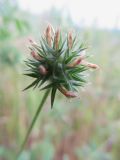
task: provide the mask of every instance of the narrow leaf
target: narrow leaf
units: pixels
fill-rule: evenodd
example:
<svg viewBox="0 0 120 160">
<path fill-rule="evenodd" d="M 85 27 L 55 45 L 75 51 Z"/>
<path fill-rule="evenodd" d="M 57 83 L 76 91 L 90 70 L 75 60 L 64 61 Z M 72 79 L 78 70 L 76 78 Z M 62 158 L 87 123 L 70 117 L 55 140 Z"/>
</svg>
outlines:
<svg viewBox="0 0 120 160">
<path fill-rule="evenodd" d="M 41 81 L 38 87 L 42 86 L 46 81 L 48 78 L 48 76 L 45 76 Z"/>
<path fill-rule="evenodd" d="M 53 107 L 54 101 L 56 93 L 57 88 L 55 87 L 53 87 L 51 93 L 51 110 Z"/>
<path fill-rule="evenodd" d="M 50 88 L 55 84 L 53 83 L 51 83 L 49 84 L 39 90 L 42 90 Z"/>
<path fill-rule="evenodd" d="M 85 80 L 75 75 L 72 75 L 72 76 L 76 81 L 85 82 L 87 82 Z"/>
<path fill-rule="evenodd" d="M 37 78 L 38 74 L 37 76 L 35 73 L 25 73 L 24 75 L 35 78 Z"/>
<path fill-rule="evenodd" d="M 34 81 L 24 89 L 22 90 L 24 91 L 34 86 L 38 80 L 37 78 L 35 81 Z"/>
</svg>

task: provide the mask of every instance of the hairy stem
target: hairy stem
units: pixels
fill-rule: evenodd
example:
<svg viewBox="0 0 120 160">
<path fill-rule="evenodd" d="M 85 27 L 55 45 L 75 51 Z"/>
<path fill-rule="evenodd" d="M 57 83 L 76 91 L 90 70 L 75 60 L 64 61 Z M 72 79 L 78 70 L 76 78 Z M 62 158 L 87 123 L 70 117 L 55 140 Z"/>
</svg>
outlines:
<svg viewBox="0 0 120 160">
<path fill-rule="evenodd" d="M 38 117 L 39 113 L 40 113 L 42 108 L 43 108 L 43 106 L 49 94 L 50 90 L 50 89 L 46 91 L 39 106 L 35 114 L 35 116 L 34 116 L 30 126 L 28 130 L 24 140 L 18 153 L 16 159 L 19 157 L 23 150 L 28 139 L 31 132 Z"/>
</svg>

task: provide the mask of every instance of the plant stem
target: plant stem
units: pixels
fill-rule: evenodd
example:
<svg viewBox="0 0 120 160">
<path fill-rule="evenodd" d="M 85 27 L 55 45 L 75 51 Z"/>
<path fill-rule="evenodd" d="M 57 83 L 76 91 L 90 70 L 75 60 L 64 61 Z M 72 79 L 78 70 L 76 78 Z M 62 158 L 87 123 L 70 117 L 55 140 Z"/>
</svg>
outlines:
<svg viewBox="0 0 120 160">
<path fill-rule="evenodd" d="M 18 153 L 16 159 L 19 157 L 23 150 L 27 141 L 29 136 L 31 132 L 38 117 L 39 113 L 40 113 L 43 106 L 49 94 L 50 90 L 50 89 L 46 91 L 39 106 L 36 112 L 35 116 L 34 116 L 30 126 L 28 130 L 24 140 Z"/>
</svg>

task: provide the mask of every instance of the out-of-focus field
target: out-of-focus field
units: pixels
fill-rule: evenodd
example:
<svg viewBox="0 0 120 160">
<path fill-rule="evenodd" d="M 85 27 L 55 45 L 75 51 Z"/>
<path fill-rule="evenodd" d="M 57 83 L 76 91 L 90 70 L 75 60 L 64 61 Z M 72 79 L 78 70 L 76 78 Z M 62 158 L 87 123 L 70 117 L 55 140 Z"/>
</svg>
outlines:
<svg viewBox="0 0 120 160">
<path fill-rule="evenodd" d="M 28 142 L 23 152 L 19 158 L 19 160 L 120 160 L 120 30 L 99 30 L 94 27 L 90 28 L 82 28 L 74 25 L 70 17 L 64 18 L 61 13 L 55 10 L 51 10 L 38 17 L 21 11 L 15 6 L 8 3 L 4 4 L 0 6 L 0 160 L 14 160 L 14 157 L 24 138 L 27 130 L 41 100 L 43 93 L 38 90 L 30 90 L 23 92 L 21 91 L 30 83 L 32 79 L 22 76 L 25 69 L 24 60 L 29 56 L 27 47 L 28 43 L 27 41 L 28 37 L 34 37 L 38 40 L 40 36 L 40 31 L 43 31 L 45 24 L 41 24 L 45 18 L 55 26 L 59 26 L 60 23 L 63 31 L 70 28 L 73 28 L 80 33 L 81 39 L 86 40 L 90 47 L 88 53 L 95 55 L 89 60 L 96 63 L 102 68 L 98 71 L 91 72 L 88 78 L 91 83 L 86 86 L 84 90 L 80 90 L 80 97 L 73 100 L 67 99 L 58 93 L 55 101 L 54 108 L 50 110 L 50 99 L 48 99 L 29 138 Z"/>
</svg>

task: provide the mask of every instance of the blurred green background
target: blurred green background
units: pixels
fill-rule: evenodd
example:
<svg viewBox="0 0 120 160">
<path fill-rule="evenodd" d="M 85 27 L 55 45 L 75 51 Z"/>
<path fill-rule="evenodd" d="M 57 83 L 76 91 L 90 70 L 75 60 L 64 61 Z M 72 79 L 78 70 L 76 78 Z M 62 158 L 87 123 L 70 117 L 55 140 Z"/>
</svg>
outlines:
<svg viewBox="0 0 120 160">
<path fill-rule="evenodd" d="M 0 0 L 0 160 L 14 160 L 14 157 L 20 146 L 25 136 L 27 130 L 40 102 L 42 98 L 43 92 L 39 92 L 39 90 L 30 90 L 23 92 L 21 91 L 33 80 L 23 76 L 25 68 L 24 61 L 30 55 L 27 46 L 29 45 L 28 38 L 31 37 L 38 41 L 42 32 L 47 25 L 47 22 L 51 23 L 55 28 L 60 26 L 63 32 L 70 29 L 74 29 L 80 36 L 81 40 L 86 41 L 90 47 L 89 50 L 90 55 L 95 55 L 89 60 L 98 64 L 101 68 L 99 71 L 90 72 L 89 80 L 91 84 L 86 85 L 85 89 L 80 91 L 80 98 L 69 100 L 58 93 L 55 102 L 53 110 L 50 109 L 50 100 L 49 97 L 38 119 L 30 136 L 27 144 L 23 152 L 19 158 L 19 160 L 120 160 L 120 30 L 117 28 L 110 29 L 97 27 L 93 24 L 92 26 L 83 27 L 82 24 L 78 25 L 74 22 L 69 12 L 65 16 L 62 9 L 57 9 L 53 7 L 47 10 L 42 11 L 42 13 L 38 15 L 32 13 L 21 9 L 20 8 L 17 1 L 13 0 Z"/>
</svg>

